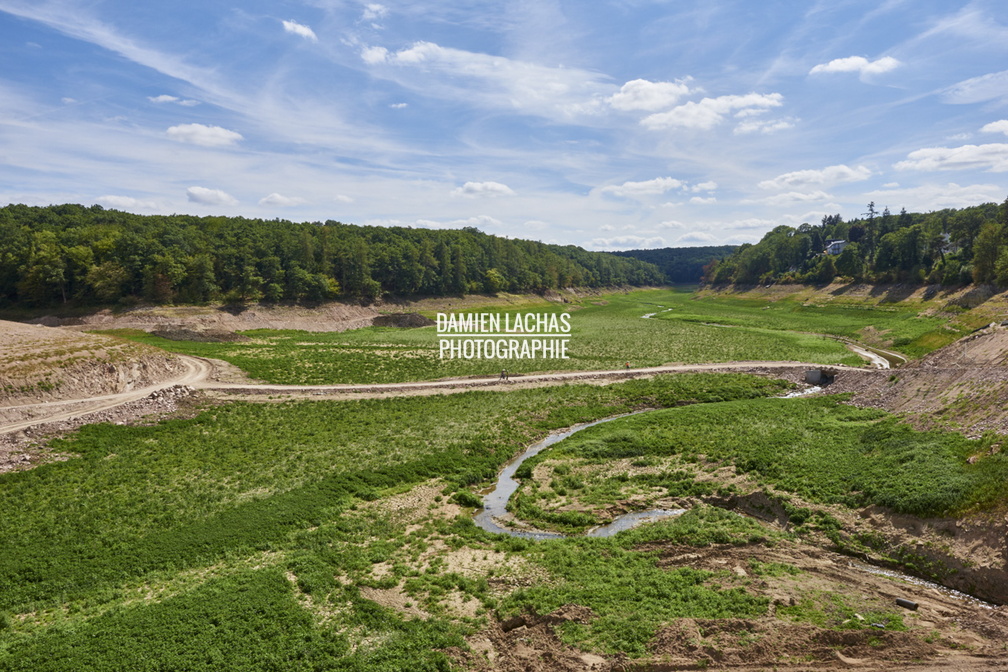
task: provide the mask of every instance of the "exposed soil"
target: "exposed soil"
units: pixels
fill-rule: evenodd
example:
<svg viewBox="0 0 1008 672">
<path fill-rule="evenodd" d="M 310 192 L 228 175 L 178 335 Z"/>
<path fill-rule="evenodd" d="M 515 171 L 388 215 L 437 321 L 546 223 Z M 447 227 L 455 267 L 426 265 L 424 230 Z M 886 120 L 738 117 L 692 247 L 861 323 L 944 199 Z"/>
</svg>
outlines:
<svg viewBox="0 0 1008 672">
<path fill-rule="evenodd" d="M 854 392 L 853 403 L 862 406 L 882 408 L 891 412 L 905 414 L 914 425 L 925 428 L 941 427 L 960 431 L 973 438 L 989 431 L 1008 435 L 1008 328 L 996 322 L 918 360 L 913 361 L 896 369 L 882 372 L 845 372 L 838 376 L 830 392 Z"/>
<path fill-rule="evenodd" d="M 7 407 L 65 399 L 92 397 L 122 392 L 151 384 L 178 374 L 184 369 L 177 357 L 158 349 L 103 336 L 5 321 L 0 321 L 0 407 L 0 421 L 10 416 Z"/>
<path fill-rule="evenodd" d="M 755 619 L 677 619 L 658 631 L 648 646 L 648 654 L 640 658 L 584 652 L 561 641 L 556 627 L 567 621 L 589 624 L 597 617 L 586 607 L 571 604 L 546 615 L 527 614 L 502 621 L 492 619 L 484 631 L 469 638 L 470 651 L 453 650 L 453 657 L 468 670 L 630 670 L 653 671 L 709 669 L 753 670 L 760 669 L 812 670 L 856 668 L 866 670 L 1008 670 L 1008 616 L 1002 607 L 990 608 L 937 589 L 917 586 L 865 571 L 847 557 L 803 543 L 785 542 L 775 545 L 688 547 L 652 543 L 637 550 L 655 552 L 659 567 L 704 569 L 716 573 L 711 583 L 727 588 L 739 587 L 770 600 L 769 614 Z M 883 613 L 899 615 L 904 628 L 879 622 Z M 761 571 L 764 562 L 793 568 L 776 574 Z M 896 605 L 897 598 L 916 602 L 917 610 L 903 609 Z M 824 625 L 810 622 L 822 618 Z"/>
<path fill-rule="evenodd" d="M 314 307 L 257 305 L 249 307 L 225 306 L 171 306 L 139 307 L 113 311 L 106 308 L 89 315 L 68 317 L 46 316 L 29 320 L 35 324 L 70 327 L 79 330 L 97 330 L 127 328 L 149 331 L 171 329 L 186 329 L 196 332 L 206 331 L 227 332 L 256 329 L 301 330 L 322 332 L 341 331 L 369 326 L 381 313 L 376 307 L 337 303 L 327 303 Z"/>
</svg>

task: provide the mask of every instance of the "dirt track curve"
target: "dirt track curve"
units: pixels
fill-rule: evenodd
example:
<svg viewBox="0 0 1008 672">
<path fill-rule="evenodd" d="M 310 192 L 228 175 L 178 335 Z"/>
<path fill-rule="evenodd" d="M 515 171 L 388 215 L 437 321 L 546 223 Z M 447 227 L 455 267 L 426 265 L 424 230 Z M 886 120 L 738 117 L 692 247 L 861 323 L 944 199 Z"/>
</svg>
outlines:
<svg viewBox="0 0 1008 672">
<path fill-rule="evenodd" d="M 94 397 L 34 403 L 0 408 L 0 412 L 18 410 L 25 417 L 0 423 L 0 434 L 16 432 L 40 425 L 69 421 L 137 401 L 171 388 L 186 387 L 230 398 L 253 395 L 266 395 L 295 397 L 318 396 L 353 398 L 451 393 L 490 387 L 506 389 L 547 386 L 572 382 L 604 382 L 636 378 L 665 373 L 703 372 L 718 371 L 789 374 L 795 378 L 808 368 L 823 368 L 821 364 L 786 361 L 745 361 L 709 364 L 671 365 L 653 367 L 515 375 L 503 382 L 497 377 L 456 378 L 431 381 L 377 384 L 289 385 L 217 381 L 214 376 L 217 365 L 211 360 L 184 355 L 177 355 L 186 368 L 181 375 L 142 388 Z M 855 367 L 830 366 L 835 370 L 864 371 Z"/>
</svg>

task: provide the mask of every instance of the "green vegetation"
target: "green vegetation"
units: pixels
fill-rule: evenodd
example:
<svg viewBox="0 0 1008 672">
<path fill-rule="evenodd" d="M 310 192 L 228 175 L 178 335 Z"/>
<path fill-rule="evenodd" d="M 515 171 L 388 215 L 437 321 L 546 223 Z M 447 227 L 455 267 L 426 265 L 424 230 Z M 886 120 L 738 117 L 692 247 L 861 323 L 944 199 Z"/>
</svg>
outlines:
<svg viewBox="0 0 1008 672">
<path fill-rule="evenodd" d="M 593 370 L 622 368 L 628 360 L 633 368 L 676 363 L 696 363 L 748 360 L 784 360 L 857 365 L 863 361 L 835 340 L 800 332 L 810 330 L 805 312 L 767 311 L 761 322 L 745 314 L 746 326 L 728 328 L 704 322 L 731 322 L 730 311 L 743 310 L 715 299 L 693 300 L 688 292 L 669 290 L 645 290 L 582 301 L 578 306 L 538 303 L 528 309 L 537 312 L 571 311 L 570 359 L 482 360 L 440 359 L 436 327 L 409 329 L 378 327 L 335 333 L 263 330 L 243 332 L 253 340 L 240 343 L 211 343 L 172 341 L 137 331 L 120 330 L 100 332 L 125 337 L 172 351 L 227 360 L 254 377 L 272 383 L 313 384 L 402 382 L 455 376 L 494 375 L 506 366 L 512 375 L 545 370 Z M 825 320 L 812 326 L 851 325 L 851 319 L 870 325 L 871 313 L 866 310 Z M 892 327 L 906 330 L 906 314 L 893 315 Z M 940 319 L 924 319 L 912 327 L 935 328 Z M 658 313 L 658 319 L 641 319 L 643 315 L 674 307 L 675 311 Z M 500 313 L 520 312 L 514 307 Z"/>
<path fill-rule="evenodd" d="M 683 478 L 677 470 L 684 465 L 717 467 L 731 464 L 740 472 L 813 502 L 851 506 L 880 505 L 899 512 L 925 516 L 945 515 L 983 507 L 1008 498 L 1008 459 L 1000 453 L 969 465 L 967 458 L 988 448 L 994 437 L 972 440 L 951 432 L 918 432 L 882 411 L 845 406 L 837 398 L 765 399 L 728 402 L 652 412 L 642 416 L 632 416 L 586 429 L 522 464 L 526 474 L 545 461 L 568 461 L 573 474 L 579 465 L 608 464 L 617 459 L 653 458 L 666 467 L 654 481 L 663 488 Z M 623 473 L 593 471 L 594 491 L 614 489 L 618 498 L 634 480 Z M 535 520 L 553 522 L 546 511 L 536 515 L 536 507 L 517 498 L 514 507 Z M 810 511 L 793 510 L 792 517 L 798 525 L 813 517 Z M 816 518 L 814 525 L 830 527 L 830 521 Z"/>
<path fill-rule="evenodd" d="M 779 617 L 790 621 L 809 623 L 823 628 L 844 629 L 869 629 L 878 625 L 888 631 L 907 631 L 902 615 L 893 611 L 879 609 L 863 598 L 858 605 L 851 597 L 846 599 L 836 594 L 819 591 L 810 591 L 795 604 L 777 607 L 776 612 Z"/>
<path fill-rule="evenodd" d="M 728 256 L 737 249 L 737 245 L 725 245 L 723 246 L 710 246 L 632 250 L 611 253 L 621 256 L 634 258 L 657 266 L 664 275 L 667 284 L 696 285 L 702 278 L 706 267 L 714 261 Z"/>
<path fill-rule="evenodd" d="M 843 296 L 830 297 L 829 301 L 808 301 L 795 297 L 780 298 L 770 301 L 765 298 L 716 293 L 695 294 L 675 293 L 662 302 L 667 308 L 655 317 L 664 320 L 720 324 L 749 331 L 753 330 L 790 331 L 827 334 L 857 341 L 863 339 L 866 328 L 887 341 L 886 345 L 911 357 L 919 357 L 953 341 L 972 328 L 951 323 L 948 317 L 935 316 L 927 309 L 935 307 L 916 302 L 906 301 L 877 305 L 863 299 L 848 299 Z"/>
<path fill-rule="evenodd" d="M 11 205 L 0 208 L 0 308 L 66 304 L 87 305 L 120 303 L 126 305 L 142 300 L 159 304 L 180 303 L 280 301 L 317 302 L 338 297 L 370 302 L 385 294 L 406 297 L 507 291 L 536 292 L 565 287 L 606 287 L 661 284 L 663 275 L 654 266 L 632 259 L 565 246 L 490 236 L 472 228 L 448 231 L 346 225 L 335 221 L 308 223 L 254 220 L 237 217 L 144 216 L 92 206 L 66 205 L 43 207 Z"/>
<path fill-rule="evenodd" d="M 803 224 L 797 228 L 779 226 L 767 233 L 757 245 L 742 245 L 734 254 L 708 267 L 705 278 L 709 283 L 749 285 L 776 282 L 826 284 L 838 277 L 867 282 L 902 282 L 956 285 L 997 282 L 1000 286 L 1008 286 L 1008 201 L 1000 205 L 989 203 L 960 210 L 949 209 L 923 214 L 909 214 L 904 210 L 893 216 L 886 207 L 880 214 L 871 202 L 864 217 L 845 222 L 839 215 L 824 216 L 820 225 Z M 842 241 L 836 249 L 826 252 L 831 241 Z"/>
<path fill-rule="evenodd" d="M 446 493 L 490 478 L 510 455 L 550 430 L 643 407 L 671 406 L 699 399 L 755 397 L 780 389 L 780 385 L 748 376 L 669 376 L 602 387 L 588 386 L 369 401 L 231 405 L 211 408 L 194 418 L 145 427 L 90 425 L 53 447 L 80 457 L 0 477 L 0 615 L 0 669 L 24 670 L 215 669 L 385 669 L 445 669 L 448 658 L 439 650 L 458 645 L 474 625 L 469 617 L 452 617 L 445 604 L 450 595 L 472 602 L 482 614 L 496 605 L 485 581 L 465 576 L 424 555 L 435 540 L 454 548 L 469 545 L 525 558 L 542 572 L 560 571 L 556 562 L 520 539 L 497 540 L 474 527 L 471 520 L 428 522 L 416 529 L 381 508 L 388 497 L 435 478 L 448 483 Z M 719 591 L 703 586 L 702 574 L 687 573 L 654 584 L 663 592 L 683 590 L 699 613 L 754 613 L 766 605 L 738 591 Z M 400 590 L 435 615 L 423 621 L 375 603 L 366 590 Z M 636 572 L 658 582 L 657 571 L 640 559 Z M 573 542 L 572 552 L 588 563 L 588 554 Z M 597 581 L 619 581 L 618 573 Z"/>
<path fill-rule="evenodd" d="M 656 551 L 640 550 L 643 543 L 660 541 L 696 546 L 718 543 L 746 544 L 754 538 L 765 539 L 772 533 L 753 521 L 720 510 L 701 507 L 672 520 L 629 531 L 611 539 L 582 538 L 541 543 L 531 547 L 525 555 L 547 569 L 555 581 L 517 590 L 505 599 L 500 608 L 502 616 L 527 611 L 545 615 L 569 603 L 591 608 L 596 617 L 589 624 L 566 622 L 561 632 L 564 639 L 570 643 L 611 653 L 623 652 L 632 656 L 641 656 L 660 625 L 678 617 L 708 618 L 755 617 L 767 613 L 768 599 L 751 595 L 741 587 L 724 589 L 710 586 L 714 572 L 685 568 L 670 569 L 656 566 Z"/>
</svg>

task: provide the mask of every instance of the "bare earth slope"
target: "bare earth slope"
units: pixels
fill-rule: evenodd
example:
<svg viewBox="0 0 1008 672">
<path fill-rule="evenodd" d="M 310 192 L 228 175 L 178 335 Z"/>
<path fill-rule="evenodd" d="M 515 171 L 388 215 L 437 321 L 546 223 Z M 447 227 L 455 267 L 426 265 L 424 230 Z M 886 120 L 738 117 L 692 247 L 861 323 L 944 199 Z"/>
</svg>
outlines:
<svg viewBox="0 0 1008 672">
<path fill-rule="evenodd" d="M 103 336 L 0 320 L 0 402 L 5 407 L 66 399 L 91 397 L 122 392 L 145 386 L 178 374 L 183 368 L 178 358 L 161 350 Z"/>
<path fill-rule="evenodd" d="M 11 436 L 10 432 L 23 432 L 42 422 L 63 422 L 146 397 L 156 390 L 183 381 L 194 373 L 192 363 L 158 349 L 107 337 L 0 320 L 0 426 L 5 434 L 0 439 L 0 472 L 32 466 L 43 457 L 42 453 L 21 450 L 19 446 L 25 442 Z"/>
<path fill-rule="evenodd" d="M 229 332 L 257 329 L 324 331 L 342 331 L 369 326 L 381 313 L 372 306 L 367 307 L 332 302 L 316 307 L 255 305 L 246 309 L 229 308 L 218 306 L 168 306 L 142 307 L 114 312 L 107 309 L 81 317 L 64 317 L 46 316 L 32 321 L 49 326 L 61 326 L 84 330 L 130 328 L 151 331 L 176 328 L 184 328 L 195 331 L 216 331 Z"/>
<path fill-rule="evenodd" d="M 906 413 L 915 425 L 922 427 L 943 427 L 959 430 L 970 436 L 978 436 L 989 430 L 1008 435 L 1008 327 L 994 323 L 922 358 L 890 371 L 861 375 L 857 378 L 838 379 L 837 391 L 855 391 L 855 404 L 880 408 L 896 413 Z"/>
</svg>

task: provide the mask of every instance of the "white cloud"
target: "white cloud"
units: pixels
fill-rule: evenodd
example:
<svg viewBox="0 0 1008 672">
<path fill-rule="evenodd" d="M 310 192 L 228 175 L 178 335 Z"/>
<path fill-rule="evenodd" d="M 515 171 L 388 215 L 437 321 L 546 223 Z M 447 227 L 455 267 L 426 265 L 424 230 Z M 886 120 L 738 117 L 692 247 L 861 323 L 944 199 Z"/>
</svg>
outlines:
<svg viewBox="0 0 1008 672">
<path fill-rule="evenodd" d="M 107 208 L 126 211 L 145 210 L 158 210 L 161 206 L 154 201 L 148 200 L 142 200 L 127 196 L 105 195 L 95 199 L 97 203 Z"/>
<path fill-rule="evenodd" d="M 241 134 L 218 126 L 207 126 L 202 124 L 194 123 L 174 126 L 167 129 L 166 133 L 169 138 L 177 141 L 209 147 L 218 147 L 231 146 L 244 138 Z"/>
<path fill-rule="evenodd" d="M 987 124 L 981 128 L 981 132 L 993 133 L 997 133 L 999 132 L 1008 135 L 1008 120 L 1001 120 L 993 122 Z"/>
<path fill-rule="evenodd" d="M 304 199 L 297 197 L 290 197 L 284 196 L 275 192 L 259 200 L 258 204 L 262 206 L 281 207 L 294 207 L 305 203 Z"/>
<path fill-rule="evenodd" d="M 230 206 L 237 205 L 239 201 L 227 193 L 218 189 L 211 189 L 203 187 L 196 186 L 187 188 L 187 197 L 190 202 L 206 205 L 223 206 Z"/>
<path fill-rule="evenodd" d="M 781 106 L 783 98 L 780 93 L 762 94 L 750 93 L 743 95 L 728 95 L 715 98 L 705 98 L 698 102 L 690 101 L 667 112 L 649 115 L 640 122 L 643 126 L 651 130 L 659 130 L 669 128 L 684 128 L 708 130 L 722 122 L 727 115 L 733 112 L 750 112 Z"/>
<path fill-rule="evenodd" d="M 370 3 L 365 6 L 362 16 L 362 20 L 372 21 L 384 18 L 387 16 L 389 11 L 387 7 L 378 3 Z"/>
<path fill-rule="evenodd" d="M 613 108 L 625 111 L 637 110 L 654 111 L 667 108 L 673 106 L 684 96 L 690 93 L 688 83 L 692 78 L 688 78 L 672 82 L 653 82 L 641 79 L 635 79 L 624 84 L 619 92 L 609 97 L 607 101 Z"/>
<path fill-rule="evenodd" d="M 865 196 L 878 202 L 898 203 L 910 212 L 924 212 L 952 208 L 962 208 L 988 202 L 998 203 L 1004 200 L 1004 185 L 984 184 L 961 186 L 955 183 L 929 184 L 911 188 L 896 188 L 867 192 Z"/>
<path fill-rule="evenodd" d="M 309 26 L 290 20 L 283 20 L 282 22 L 284 30 L 289 33 L 296 35 L 314 42 L 318 41 L 317 35 L 314 32 Z"/>
<path fill-rule="evenodd" d="M 92 43 L 119 54 L 132 61 L 169 76 L 201 86 L 207 86 L 216 81 L 216 73 L 211 69 L 191 66 L 173 55 L 162 53 L 140 45 L 133 39 L 119 34 L 111 26 L 101 22 L 65 3 L 35 2 L 16 4 L 5 1 L 3 11 L 25 19 L 38 21 L 69 36 Z"/>
<path fill-rule="evenodd" d="M 746 218 L 748 219 L 738 220 L 725 225 L 724 228 L 728 230 L 769 230 L 776 226 L 777 222 L 770 220 L 755 218 Z"/>
<path fill-rule="evenodd" d="M 706 205 L 713 204 L 717 202 L 717 198 L 713 196 L 708 197 L 704 197 L 694 196 L 688 201 L 693 204 Z"/>
<path fill-rule="evenodd" d="M 651 249 L 665 247 L 666 243 L 665 239 L 661 237 L 620 236 L 609 238 L 597 238 L 593 239 L 588 243 L 588 247 L 598 250 L 631 249 Z"/>
<path fill-rule="evenodd" d="M 970 144 L 952 148 L 941 147 L 920 149 L 910 153 L 905 161 L 898 162 L 893 166 L 898 170 L 921 170 L 925 171 L 942 170 L 988 170 L 992 172 L 1008 172 L 1008 144 L 1002 143 L 975 145 Z"/>
<path fill-rule="evenodd" d="M 62 99 L 61 97 L 61 102 L 68 105 L 73 104 L 78 102 L 77 100 L 71 97 L 63 97 Z"/>
<path fill-rule="evenodd" d="M 408 103 L 401 102 L 399 103 L 390 104 L 389 107 L 392 109 L 404 109 L 408 107 Z"/>
<path fill-rule="evenodd" d="M 503 225 L 501 221 L 486 215 L 481 215 L 463 219 L 451 220 L 446 222 L 421 218 L 408 222 L 396 219 L 387 220 L 369 220 L 363 223 L 369 226 L 396 227 L 416 227 L 430 229 L 458 229 L 466 227 L 474 227 L 484 231 L 489 229 L 498 228 Z M 536 224 L 534 221 L 526 224 Z"/>
<path fill-rule="evenodd" d="M 813 185 L 829 185 L 862 181 L 867 179 L 873 174 L 870 169 L 862 165 L 852 168 L 840 163 L 839 165 L 829 166 L 821 170 L 803 170 L 782 174 L 772 179 L 760 182 L 758 186 L 763 189 L 803 188 Z"/>
<path fill-rule="evenodd" d="M 861 56 L 853 56 L 844 58 L 835 59 L 827 63 L 814 66 L 809 72 L 810 75 L 826 73 L 836 73 L 857 72 L 862 76 L 886 73 L 902 65 L 900 61 L 892 57 L 886 56 L 873 61 Z"/>
<path fill-rule="evenodd" d="M 151 102 L 157 104 L 163 104 L 172 103 L 188 107 L 199 105 L 199 101 L 187 99 L 181 99 L 175 96 L 164 94 L 156 96 L 150 96 L 146 98 Z"/>
<path fill-rule="evenodd" d="M 626 182 L 621 185 L 612 185 L 601 188 L 601 193 L 610 194 L 620 197 L 635 197 L 661 194 L 674 189 L 682 188 L 685 184 L 681 181 L 670 177 L 663 177 L 645 181 L 636 182 L 630 181 Z"/>
<path fill-rule="evenodd" d="M 694 193 L 702 191 L 712 192 L 718 188 L 718 184 L 713 181 L 708 181 L 694 185 L 689 189 Z"/>
<path fill-rule="evenodd" d="M 657 228 L 662 229 L 678 229 L 685 228 L 686 224 L 682 222 L 675 220 L 667 220 L 660 222 L 657 226 Z"/>
<path fill-rule="evenodd" d="M 514 191 L 506 185 L 496 182 L 489 181 L 487 182 L 467 182 L 462 186 L 452 191 L 452 196 L 481 197 L 492 197 L 506 195 L 514 195 Z"/>
<path fill-rule="evenodd" d="M 1008 97 L 1008 70 L 998 72 L 991 73 L 962 81 L 947 89 L 945 93 L 946 102 L 957 104 L 971 104 Z"/>
<path fill-rule="evenodd" d="M 494 109 L 511 108 L 553 119 L 567 119 L 587 115 L 597 115 L 603 109 L 603 94 L 612 91 L 612 86 L 601 73 L 570 67 L 546 67 L 533 63 L 492 55 L 444 47 L 434 43 L 421 41 L 394 53 L 381 46 L 366 46 L 359 52 L 363 62 L 373 66 L 389 66 L 376 69 L 372 74 L 391 79 L 401 86 L 420 92 L 425 96 L 462 101 Z"/>
<path fill-rule="evenodd" d="M 337 202 L 349 204 L 354 202 L 353 198 L 349 196 L 341 194 L 337 194 L 334 198 Z"/>
<path fill-rule="evenodd" d="M 366 64 L 373 65 L 387 62 L 389 58 L 390 53 L 386 48 L 379 46 L 372 46 L 370 47 L 365 47 L 361 52 L 361 58 Z"/>
<path fill-rule="evenodd" d="M 789 192 L 783 193 L 757 200 L 756 202 L 774 206 L 782 206 L 794 203 L 829 200 L 833 197 L 828 194 L 820 190 L 812 192 Z"/>
<path fill-rule="evenodd" d="M 754 133 L 770 134 L 779 131 L 793 128 L 795 124 L 791 119 L 779 119 L 777 120 L 760 120 L 746 121 L 739 124 L 735 127 L 733 133 L 738 135 Z"/>
</svg>

